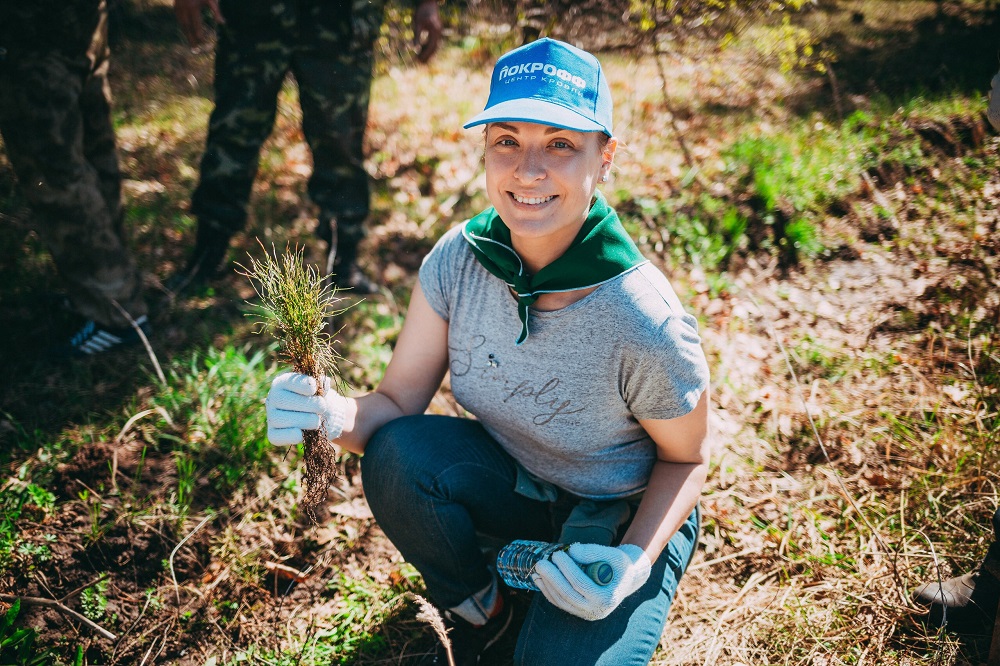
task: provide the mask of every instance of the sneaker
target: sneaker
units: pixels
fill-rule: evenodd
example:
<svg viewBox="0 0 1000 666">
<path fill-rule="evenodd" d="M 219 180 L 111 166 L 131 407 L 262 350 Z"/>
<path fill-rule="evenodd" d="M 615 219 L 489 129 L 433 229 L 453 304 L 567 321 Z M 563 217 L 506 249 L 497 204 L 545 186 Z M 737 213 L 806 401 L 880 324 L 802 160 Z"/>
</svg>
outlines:
<svg viewBox="0 0 1000 666">
<path fill-rule="evenodd" d="M 913 594 L 914 601 L 929 608 L 924 620 L 933 627 L 945 626 L 956 633 L 972 635 L 989 634 L 993 629 L 1000 601 L 1000 568 L 997 561 L 987 559 L 979 570 L 939 582 L 926 583 L 917 588 Z"/>
<path fill-rule="evenodd" d="M 106 327 L 90 319 L 82 327 L 66 344 L 59 347 L 54 351 L 57 355 L 65 357 L 86 357 L 128 347 L 138 343 L 142 340 L 134 327 L 130 326 L 122 328 Z M 152 330 L 147 316 L 144 315 L 135 320 L 138 326 L 147 337 L 151 334 Z"/>
<path fill-rule="evenodd" d="M 923 620 L 934 627 L 945 626 L 956 633 L 971 635 L 990 634 L 993 630 L 1000 602 L 1000 541 L 994 541 L 980 566 L 976 571 L 942 581 L 926 583 L 917 588 L 913 594 L 913 600 L 929 609 Z M 1000 511 L 996 511 L 993 520 L 995 528 L 1000 535 Z"/>
<path fill-rule="evenodd" d="M 499 613 L 481 627 L 476 627 L 461 618 L 445 613 L 445 621 L 455 666 L 473 666 L 479 664 L 482 655 L 497 643 L 512 624 L 513 606 L 509 603 L 503 603 Z M 447 649 L 440 641 L 436 647 L 436 652 L 419 662 L 421 666 L 445 666 L 449 664 Z"/>
</svg>

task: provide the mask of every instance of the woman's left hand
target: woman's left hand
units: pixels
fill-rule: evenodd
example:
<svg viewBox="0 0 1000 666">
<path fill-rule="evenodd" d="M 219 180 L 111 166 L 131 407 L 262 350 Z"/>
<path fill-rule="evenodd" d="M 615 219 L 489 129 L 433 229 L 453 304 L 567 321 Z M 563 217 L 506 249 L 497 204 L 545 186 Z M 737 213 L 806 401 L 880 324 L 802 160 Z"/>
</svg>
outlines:
<svg viewBox="0 0 1000 666">
<path fill-rule="evenodd" d="M 592 621 L 606 618 L 627 597 L 640 588 L 649 579 L 651 563 L 645 552 L 638 546 L 630 544 L 612 547 L 595 544 L 575 543 L 566 552 L 558 551 L 551 556 L 551 561 L 539 561 L 535 566 L 533 578 L 542 593 L 549 602 L 561 609 L 583 619 Z M 587 565 L 602 561 L 607 562 L 615 572 L 611 582 L 602 586 L 591 579 L 583 570 Z"/>
</svg>

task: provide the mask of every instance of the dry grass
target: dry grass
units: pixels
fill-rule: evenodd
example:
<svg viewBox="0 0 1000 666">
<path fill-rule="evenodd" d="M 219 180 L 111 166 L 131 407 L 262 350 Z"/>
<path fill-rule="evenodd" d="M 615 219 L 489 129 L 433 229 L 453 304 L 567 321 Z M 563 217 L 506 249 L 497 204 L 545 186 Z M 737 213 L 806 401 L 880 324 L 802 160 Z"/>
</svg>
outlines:
<svg viewBox="0 0 1000 666">
<path fill-rule="evenodd" d="M 700 321 L 713 372 L 713 423 L 717 437 L 710 480 L 704 494 L 703 544 L 679 592 L 654 663 L 676 666 L 971 664 L 976 642 L 923 629 L 907 596 L 915 584 L 973 568 L 989 542 L 988 518 L 997 503 L 997 422 L 1000 345 L 996 330 L 1000 177 L 995 136 L 954 156 L 928 151 L 928 167 L 893 183 L 878 182 L 900 223 L 890 236 L 864 242 L 859 236 L 879 215 L 873 192 L 859 185 L 847 213 L 830 213 L 827 232 L 851 238 L 851 257 L 811 261 L 783 275 L 766 255 L 740 259 L 723 273 L 691 265 L 646 245 Z M 129 394 L 144 408 L 152 389 L 140 380 L 95 380 L 83 370 L 66 385 L 90 412 L 65 412 L 66 428 L 39 431 L 37 448 L 57 439 L 83 451 L 57 479 L 69 489 L 55 516 L 23 527 L 23 543 L 38 544 L 57 524 L 66 544 L 52 563 L 35 565 L 52 581 L 73 580 L 70 564 L 85 553 L 80 579 L 114 567 L 111 542 L 149 545 L 137 558 L 155 564 L 197 525 L 213 502 L 227 507 L 177 551 L 177 588 L 162 570 L 111 577 L 109 596 L 119 607 L 124 638 L 115 646 L 72 632 L 57 617 L 31 616 L 51 643 L 86 645 L 96 663 L 157 664 L 230 664 L 240 654 L 253 663 L 335 663 L 406 663 L 435 642 L 433 627 L 418 616 L 420 580 L 383 536 L 365 507 L 355 458 L 344 459 L 345 475 L 330 489 L 331 520 L 319 526 L 298 523 L 294 509 L 302 473 L 285 460 L 238 492 L 222 497 L 204 492 L 185 519 L 166 503 L 126 506 L 128 496 L 102 492 L 98 509 L 111 525 L 98 547 L 83 539 L 88 510 L 76 496 L 79 480 L 106 475 L 111 452 L 90 420 L 95 412 L 121 415 Z M 359 388 L 375 384 L 396 333 L 420 257 L 442 231 L 485 204 L 480 170 L 481 134 L 458 129 L 487 95 L 488 66 L 468 67 L 468 53 L 453 45 L 427 68 L 389 66 L 375 84 L 368 141 L 370 168 L 375 178 L 374 226 L 364 248 L 369 266 L 392 292 L 384 301 L 361 303 L 343 315 L 340 352 L 355 364 L 344 371 Z M 193 228 L 185 212 L 203 136 L 208 58 L 137 39 L 122 44 L 116 87 L 133 234 L 149 259 L 150 287 L 177 262 Z M 721 152 L 744 130 L 767 134 L 802 121 L 832 123 L 826 79 L 777 74 L 745 49 L 670 61 L 669 85 L 685 140 L 707 176 L 722 179 Z M 684 163 L 664 111 L 654 64 L 616 53 L 605 58 L 624 144 L 609 192 L 664 199 L 686 195 Z M 293 91 L 283 93 L 275 133 L 267 144 L 244 248 L 254 250 L 253 236 L 278 246 L 310 239 L 313 211 L 303 197 L 309 165 Z M 196 346 L 248 341 L 262 347 L 234 304 L 253 296 L 245 280 L 236 277 L 167 311 L 153 341 L 163 362 Z M 151 450 L 166 444 L 148 424 L 137 424 L 117 449 L 118 469 L 153 499 L 169 495 L 178 473 Z M 27 422 L 42 394 L 14 376 L 8 383 L 9 410 Z M 865 3 L 871 31 L 893 26 L 901 13 Z M 461 413 L 445 386 L 431 407 L 439 413 Z M 23 270 L 44 273 L 38 249 Z M 192 431 L 166 430 L 172 437 L 199 443 Z M 881 114 L 870 98 L 846 101 Z M 17 582 L 38 591 L 38 581 L 26 572 Z M 935 3 L 913 2 L 917 18 Z M 150 445 L 145 469 L 134 458 Z M 106 428 L 115 436 L 127 413 Z M 147 62 L 174 63 L 152 72 Z"/>
</svg>

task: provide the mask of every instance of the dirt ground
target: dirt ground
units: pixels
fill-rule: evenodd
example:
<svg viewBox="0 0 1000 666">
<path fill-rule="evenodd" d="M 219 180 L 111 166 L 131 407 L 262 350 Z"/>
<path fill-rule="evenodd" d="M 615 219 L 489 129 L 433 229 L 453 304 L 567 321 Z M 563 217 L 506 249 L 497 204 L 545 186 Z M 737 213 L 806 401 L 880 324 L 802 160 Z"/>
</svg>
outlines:
<svg viewBox="0 0 1000 666">
<path fill-rule="evenodd" d="M 703 341 L 712 364 L 715 443 L 711 481 L 704 494 L 705 530 L 695 559 L 681 586 L 654 664 L 747 666 L 774 662 L 775 649 L 786 649 L 788 664 L 979 664 L 985 660 L 983 640 L 927 632 L 907 596 L 933 562 L 946 576 L 966 570 L 983 551 L 989 535 L 978 529 L 972 542 L 929 555 L 925 538 L 947 540 L 945 525 L 897 526 L 908 514 L 902 505 L 940 469 L 953 468 L 960 438 L 940 437 L 940 446 L 884 436 L 888 413 L 914 419 L 929 412 L 950 414 L 941 432 L 986 419 L 974 390 L 996 391 L 968 375 L 976 354 L 998 347 L 955 335 L 956 321 L 987 321 L 1000 315 L 1000 173 L 995 169 L 998 140 L 981 117 L 962 115 L 946 125 L 932 120 L 917 128 L 926 149 L 961 171 L 965 158 L 989 156 L 970 225 L 949 225 L 917 191 L 949 187 L 933 173 L 906 173 L 887 161 L 825 223 L 829 235 L 848 238 L 837 251 L 787 270 L 766 253 L 736 257 L 721 288 L 698 266 L 682 265 L 648 241 L 642 248 L 665 271 L 701 322 Z M 285 463 L 229 498 L 203 484 L 184 523 L 162 508 L 176 486 L 176 466 L 169 450 L 146 450 L 137 425 L 125 430 L 122 409 L 151 392 L 149 377 L 123 372 L 145 361 L 139 354 L 104 366 L 58 367 L 44 360 L 10 359 L 1 390 L 0 431 L 11 441 L 59 439 L 66 423 L 76 425 L 62 445 L 77 452 L 56 467 L 49 488 L 57 494 L 57 512 L 48 516 L 24 508 L 20 543 L 49 546 L 47 561 L 24 559 L 0 592 L 57 601 L 79 611 L 81 590 L 103 585 L 114 639 L 50 606 L 27 604 L 20 621 L 66 655 L 82 646 L 85 664 L 224 664 L 253 645 L 260 664 L 295 637 L 356 628 L 355 664 L 408 664 L 431 649 L 435 639 L 413 598 L 420 581 L 375 524 L 364 500 L 356 458 L 348 457 L 319 526 L 298 519 L 281 486 L 293 471 Z M 370 142 L 376 174 L 377 196 L 412 201 L 433 191 L 453 191 L 455 215 L 482 200 L 476 182 L 475 140 L 458 136 L 429 167 L 417 157 L 435 137 L 394 134 L 409 109 L 387 102 L 376 87 Z M 208 342 L 255 341 L 243 322 L 242 301 L 251 295 L 241 277 L 234 275 L 192 301 L 157 305 L 159 348 L 167 357 Z M 2 347 L 32 355 L 69 317 L 54 305 L 41 317 L 31 305 L 55 284 L 39 244 L 16 225 L 3 231 L 0 248 L 17 248 L 14 270 L 39 278 L 27 286 L 17 281 L 0 302 L 0 318 L 16 324 L 3 333 Z M 165 189 L 161 212 L 181 210 L 201 137 L 169 124 L 152 137 L 123 132 L 128 197 L 138 205 L 149 201 L 141 183 L 159 182 Z M 396 214 L 384 199 L 364 252 L 370 268 L 389 287 L 380 298 L 396 313 L 436 227 Z M 310 220 L 302 202 L 302 140 L 285 108 L 271 146 L 285 157 L 274 181 L 258 185 L 255 198 L 274 190 L 257 225 L 273 216 L 290 220 L 288 235 L 308 240 Z M 161 278 L 182 260 L 185 228 L 139 226 L 139 248 L 154 268 L 147 287 L 155 295 Z M 117 85 L 138 91 L 158 62 L 186 57 L 176 46 L 125 37 L 119 46 L 130 68 Z M 947 520 L 973 522 L 991 514 L 996 470 L 939 479 L 965 498 L 964 510 Z M 678 187 L 679 155 L 671 154 L 659 165 L 625 164 L 616 178 L 656 192 Z M 206 61 L 192 74 L 167 66 L 153 85 L 207 92 Z M 687 123 L 696 152 L 714 156 L 727 135 L 692 116 Z M 746 106 L 787 93 L 783 79 L 747 92 Z M 514 638 L 507 638 L 483 664 L 510 664 Z M 401 72 L 394 84 L 419 99 L 415 75 Z M 445 388 L 431 408 L 442 413 L 457 409 Z M 106 416 L 124 428 L 114 438 L 98 427 Z M 451 108 L 427 112 L 436 124 L 462 112 Z M 331 587 L 335 580 L 372 581 L 368 587 Z M 838 644 L 855 646 L 851 662 L 839 659 Z M 638 105 L 624 115 L 637 124 L 645 111 Z M 641 156 L 645 148 L 638 132 L 629 149 Z M 678 64 L 678 77 L 698 69 L 687 60 Z M 369 325 L 348 319 L 347 337 Z M 2 164 L 3 188 L 12 188 L 8 164 Z M 438 84 L 446 75 L 438 70 L 421 86 Z M 485 89 L 481 76 L 468 83 L 471 91 Z M 874 212 L 888 200 L 891 216 Z M 157 13 L 147 28 L 166 25 Z M 513 596 L 521 613 L 527 597 Z"/>
</svg>

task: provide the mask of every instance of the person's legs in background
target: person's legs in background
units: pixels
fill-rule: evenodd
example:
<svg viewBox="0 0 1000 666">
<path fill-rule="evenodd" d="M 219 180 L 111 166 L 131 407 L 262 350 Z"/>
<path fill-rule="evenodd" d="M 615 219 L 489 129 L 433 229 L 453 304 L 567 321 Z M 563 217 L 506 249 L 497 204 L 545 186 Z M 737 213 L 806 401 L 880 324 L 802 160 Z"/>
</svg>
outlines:
<svg viewBox="0 0 1000 666">
<path fill-rule="evenodd" d="M 85 160 L 96 170 L 99 188 L 119 236 L 123 237 L 122 180 L 111 113 L 111 92 L 107 77 L 110 53 L 106 35 L 107 27 L 99 25 L 88 55 L 94 66 L 92 75 L 85 80 L 80 97 L 80 105 L 83 128 L 83 153 Z M 100 20 L 107 23 L 106 14 Z"/>
<path fill-rule="evenodd" d="M 191 211 L 198 221 L 195 246 L 184 269 L 167 282 L 171 291 L 178 291 L 189 283 L 198 283 L 215 277 L 223 267 L 231 237 L 245 228 L 252 185 L 258 170 L 260 149 L 272 131 L 277 110 L 277 97 L 289 69 L 293 44 L 296 40 L 297 13 L 294 3 L 268 2 L 243 3 L 239 0 L 223 0 L 221 7 L 226 23 L 219 26 L 215 65 L 215 105 L 210 118 L 205 151 L 201 161 L 199 182 L 192 196 Z"/>
<path fill-rule="evenodd" d="M 989 635 L 993 630 L 1000 601 L 1000 507 L 993 514 L 994 541 L 990 546 L 983 561 L 975 571 L 941 581 L 934 581 L 923 584 L 913 592 L 914 601 L 930 609 L 924 620 L 936 628 L 946 624 L 948 629 L 963 634 Z"/>
<path fill-rule="evenodd" d="M 96 4 L 91 22 L 78 27 L 82 37 L 80 53 L 53 50 L 43 53 L 10 53 L 0 69 L 0 127 L 9 157 L 32 210 L 34 228 L 52 255 L 75 311 L 88 321 L 68 342 L 49 351 L 60 354 L 89 355 L 139 340 L 133 322 L 148 332 L 147 307 L 142 296 L 141 276 L 123 238 L 119 174 L 106 77 L 108 62 L 106 7 Z"/>
<path fill-rule="evenodd" d="M 305 9 L 292 66 L 298 85 L 303 117 L 303 131 L 313 156 L 314 168 L 308 187 L 310 197 L 319 209 L 318 237 L 328 242 L 327 270 L 336 285 L 363 294 L 377 292 L 377 287 L 360 269 L 357 263 L 359 245 L 364 238 L 370 203 L 369 176 L 364 167 L 363 141 L 367 122 L 375 44 L 383 18 L 383 2 L 353 1 L 348 11 L 340 4 L 311 0 Z"/>
</svg>

